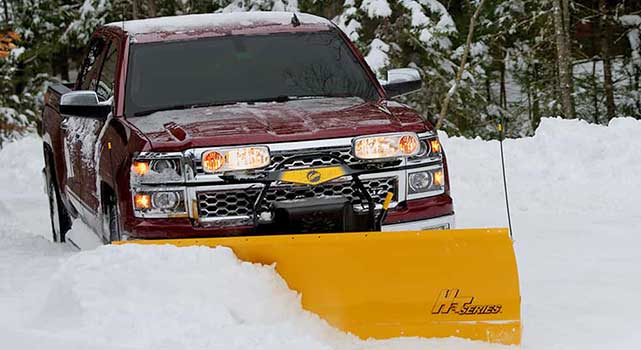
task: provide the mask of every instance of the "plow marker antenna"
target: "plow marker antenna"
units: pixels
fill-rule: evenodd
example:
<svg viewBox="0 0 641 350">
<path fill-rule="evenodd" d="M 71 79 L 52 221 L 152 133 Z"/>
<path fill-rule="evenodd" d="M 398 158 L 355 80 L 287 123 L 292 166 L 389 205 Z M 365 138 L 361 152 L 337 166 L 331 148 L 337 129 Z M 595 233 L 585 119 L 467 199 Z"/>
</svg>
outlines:
<svg viewBox="0 0 641 350">
<path fill-rule="evenodd" d="M 513 238 L 513 233 L 511 217 L 510 210 L 508 190 L 507 184 L 506 173 L 503 144 L 504 136 L 503 116 L 501 114 L 500 120 L 498 126 L 500 147 L 500 151 L 502 171 L 502 177 L 503 181 L 505 198 L 506 208 L 510 238 L 514 239 Z"/>
</svg>

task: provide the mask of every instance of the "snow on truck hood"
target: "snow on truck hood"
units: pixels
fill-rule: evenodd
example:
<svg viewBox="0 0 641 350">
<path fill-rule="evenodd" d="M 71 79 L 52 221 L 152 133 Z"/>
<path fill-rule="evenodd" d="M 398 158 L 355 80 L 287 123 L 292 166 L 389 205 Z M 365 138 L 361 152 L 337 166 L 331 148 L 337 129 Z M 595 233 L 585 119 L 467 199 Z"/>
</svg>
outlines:
<svg viewBox="0 0 641 350">
<path fill-rule="evenodd" d="M 195 147 L 284 142 L 345 137 L 360 135 L 404 131 L 422 132 L 426 129 L 423 120 L 415 113 L 392 113 L 400 108 L 387 108 L 372 102 L 366 102 L 359 98 L 324 98 L 322 99 L 306 99 L 277 103 L 240 104 L 158 112 L 146 116 L 128 118 L 128 122 L 137 128 L 149 139 L 154 149 L 172 148 L 177 145 Z M 405 108 L 399 109 L 408 112 Z"/>
</svg>

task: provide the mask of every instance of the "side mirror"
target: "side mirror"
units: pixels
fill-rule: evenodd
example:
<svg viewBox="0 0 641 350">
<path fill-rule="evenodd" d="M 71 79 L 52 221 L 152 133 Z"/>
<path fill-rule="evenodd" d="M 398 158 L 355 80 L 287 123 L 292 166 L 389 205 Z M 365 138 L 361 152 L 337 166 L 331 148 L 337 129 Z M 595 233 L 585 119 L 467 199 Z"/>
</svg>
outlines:
<svg viewBox="0 0 641 350">
<path fill-rule="evenodd" d="M 413 68 L 402 68 L 398 69 L 392 69 L 387 72 L 387 81 L 384 82 L 383 87 L 390 98 L 404 95 L 415 92 L 421 89 L 422 85 L 422 80 L 419 71 Z"/>
<path fill-rule="evenodd" d="M 107 117 L 111 111 L 112 107 L 111 104 L 100 104 L 96 92 L 92 91 L 80 90 L 82 91 L 74 91 L 66 93 L 61 96 L 59 108 L 61 114 L 81 117 L 102 119 Z"/>
</svg>

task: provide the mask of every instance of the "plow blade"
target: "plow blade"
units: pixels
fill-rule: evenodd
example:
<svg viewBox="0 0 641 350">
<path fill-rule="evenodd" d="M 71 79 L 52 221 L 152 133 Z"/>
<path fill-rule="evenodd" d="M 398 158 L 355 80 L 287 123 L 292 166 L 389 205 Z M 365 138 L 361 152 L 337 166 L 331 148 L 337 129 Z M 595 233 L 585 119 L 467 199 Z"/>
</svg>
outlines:
<svg viewBox="0 0 641 350">
<path fill-rule="evenodd" d="M 520 300 L 517 268 L 511 239 L 506 229 L 463 229 L 461 230 L 287 235 L 139 241 L 130 241 L 126 243 L 155 244 L 169 244 L 177 246 L 228 246 L 241 260 L 264 264 L 276 264 L 276 270 L 286 281 L 290 288 L 301 293 L 303 308 L 317 314 L 335 327 L 363 338 L 382 339 L 413 336 L 430 338 L 457 337 L 497 344 L 519 346 L 521 337 Z"/>
</svg>

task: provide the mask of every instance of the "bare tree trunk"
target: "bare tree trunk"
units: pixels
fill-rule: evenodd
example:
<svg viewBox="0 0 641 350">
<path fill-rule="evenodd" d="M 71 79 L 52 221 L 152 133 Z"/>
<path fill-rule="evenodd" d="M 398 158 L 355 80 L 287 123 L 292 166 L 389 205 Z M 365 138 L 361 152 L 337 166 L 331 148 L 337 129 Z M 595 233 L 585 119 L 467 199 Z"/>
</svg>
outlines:
<svg viewBox="0 0 641 350">
<path fill-rule="evenodd" d="M 592 28 L 593 34 L 591 38 L 592 54 L 592 79 L 591 79 L 593 106 L 593 117 L 594 123 L 599 124 L 600 115 L 599 104 L 599 87 L 597 73 L 597 64 L 599 60 L 599 40 L 601 36 L 601 27 L 600 23 L 592 22 Z"/>
<path fill-rule="evenodd" d="M 570 0 L 563 0 L 562 2 L 563 24 L 564 32 L 567 36 L 567 45 L 569 50 L 571 51 L 572 44 L 569 38 L 571 20 L 570 15 L 571 12 L 570 7 L 570 3 L 569 5 Z"/>
<path fill-rule="evenodd" d="M 635 69 L 634 86 L 634 91 L 639 91 L 640 86 L 641 72 L 638 68 Z M 641 95 L 637 95 L 636 103 L 637 109 L 637 116 L 641 117 L 641 115 L 638 113 L 641 112 Z"/>
<path fill-rule="evenodd" d="M 532 129 L 533 131 L 537 129 L 540 123 L 541 117 L 539 100 L 539 96 L 538 87 L 535 85 L 534 91 L 532 92 L 533 96 L 532 111 Z M 539 67 L 537 63 L 534 64 L 533 74 L 534 82 L 537 82 L 539 78 Z"/>
<path fill-rule="evenodd" d="M 527 96 L 528 108 L 528 120 L 530 121 L 530 125 L 532 125 L 533 117 L 533 111 L 532 113 L 533 107 L 532 89 L 531 82 L 527 80 L 526 87 Z"/>
<path fill-rule="evenodd" d="M 570 72 L 572 78 L 570 81 L 570 90 L 573 94 L 574 90 L 573 71 L 572 57 L 573 47 L 571 25 L 571 14 L 570 1 L 574 0 L 562 0 L 563 26 L 566 46 L 569 54 L 568 59 L 565 63 L 569 72 Z M 573 101 L 572 107 L 574 114 L 576 113 L 575 106 Z"/>
<path fill-rule="evenodd" d="M 139 18 L 138 9 L 138 0 L 133 0 L 132 3 L 132 17 L 133 19 L 137 19 Z"/>
<path fill-rule="evenodd" d="M 485 83 L 485 87 L 487 99 L 487 101 L 490 103 L 494 102 L 493 101 L 491 90 L 491 85 L 490 74 L 488 74 L 486 76 Z"/>
<path fill-rule="evenodd" d="M 506 109 L 507 107 L 506 80 L 506 65 L 507 51 L 505 51 L 500 63 L 500 99 L 499 104 L 502 108 Z"/>
<path fill-rule="evenodd" d="M 148 14 L 149 15 L 148 17 L 152 18 L 157 16 L 157 7 L 155 1 L 156 0 L 147 0 Z"/>
<path fill-rule="evenodd" d="M 569 34 L 564 30 L 564 14 L 562 13 L 561 0 L 553 0 L 553 10 L 556 42 L 557 50 L 559 73 L 559 82 L 561 94 L 561 100 L 563 113 L 565 118 L 574 118 L 575 114 L 573 98 L 573 76 L 571 60 L 571 52 L 569 46 Z M 569 13 L 566 13 L 565 16 L 569 17 Z"/>
<path fill-rule="evenodd" d="M 601 57 L 603 61 L 604 81 L 604 90 L 606 98 L 607 116 L 609 121 L 616 116 L 616 107 L 614 97 L 614 90 L 612 74 L 612 67 L 609 42 L 611 38 L 610 32 L 609 17 L 606 0 L 599 0 L 599 18 L 601 37 Z"/>
<path fill-rule="evenodd" d="M 3 0 L 4 10 L 5 23 L 8 24 L 9 22 L 8 5 L 7 0 Z"/>
<path fill-rule="evenodd" d="M 593 101 L 593 115 L 594 121 L 597 125 L 599 122 L 599 116 L 600 112 L 599 110 L 598 91 L 596 71 L 597 61 L 596 56 L 594 59 L 593 57 L 592 78 Z"/>
<path fill-rule="evenodd" d="M 486 1 L 487 0 L 481 0 L 475 11 L 472 17 L 471 16 L 465 48 L 462 56 L 460 65 L 456 75 L 454 83 L 446 95 L 442 104 L 440 113 L 436 125 L 436 129 L 440 129 L 442 125 L 449 108 L 450 101 L 453 95 L 455 95 L 463 75 L 469 54 L 472 42 L 476 21 Z"/>
</svg>

